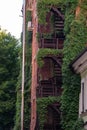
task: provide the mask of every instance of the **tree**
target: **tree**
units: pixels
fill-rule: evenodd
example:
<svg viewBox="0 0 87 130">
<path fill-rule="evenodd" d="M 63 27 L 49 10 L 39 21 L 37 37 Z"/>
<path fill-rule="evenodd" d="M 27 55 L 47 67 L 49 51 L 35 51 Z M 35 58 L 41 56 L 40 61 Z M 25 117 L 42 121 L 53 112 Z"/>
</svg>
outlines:
<svg viewBox="0 0 87 130">
<path fill-rule="evenodd" d="M 4 130 L 9 130 L 13 127 L 14 123 L 15 108 L 16 98 L 16 87 L 17 79 L 19 72 L 19 58 L 18 54 L 19 50 L 18 40 L 13 36 L 12 37 L 10 33 L 6 33 L 6 31 L 0 30 L 0 127 Z"/>
</svg>

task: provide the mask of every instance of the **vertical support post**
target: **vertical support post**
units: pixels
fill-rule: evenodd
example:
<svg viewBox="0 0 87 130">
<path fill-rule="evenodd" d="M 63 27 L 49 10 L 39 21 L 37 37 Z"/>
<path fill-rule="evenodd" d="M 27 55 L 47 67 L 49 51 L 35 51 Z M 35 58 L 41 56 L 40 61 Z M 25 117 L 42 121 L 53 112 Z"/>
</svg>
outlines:
<svg viewBox="0 0 87 130">
<path fill-rule="evenodd" d="M 24 128 L 24 89 L 25 75 L 25 0 L 24 0 L 23 5 L 23 45 L 22 58 L 22 84 L 21 97 L 21 130 L 25 129 Z"/>
<path fill-rule="evenodd" d="M 42 38 L 42 46 L 40 47 L 44 48 L 45 45 L 44 38 Z"/>
<path fill-rule="evenodd" d="M 35 0 L 31 1 L 33 2 L 32 5 L 32 18 L 33 30 L 32 45 L 32 77 L 31 92 L 31 119 L 30 130 L 35 130 L 36 124 L 36 116 L 37 118 L 36 109 L 36 95 L 37 81 L 37 66 L 36 55 L 38 51 L 37 35 L 38 23 L 37 14 L 37 10 L 36 5 L 37 7 L 37 1 Z"/>
<path fill-rule="evenodd" d="M 59 39 L 57 37 L 56 42 L 56 49 L 59 49 L 58 45 Z"/>
</svg>

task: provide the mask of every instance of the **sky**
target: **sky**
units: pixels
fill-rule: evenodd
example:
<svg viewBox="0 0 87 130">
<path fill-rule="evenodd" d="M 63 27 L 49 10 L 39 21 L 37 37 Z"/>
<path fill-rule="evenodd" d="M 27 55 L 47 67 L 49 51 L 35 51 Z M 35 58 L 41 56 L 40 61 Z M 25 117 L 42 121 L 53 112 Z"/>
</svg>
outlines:
<svg viewBox="0 0 87 130">
<path fill-rule="evenodd" d="M 8 30 L 6 31 L 11 33 L 11 35 L 15 36 L 18 40 L 20 38 L 20 34 L 22 30 L 22 21 L 23 21 L 22 17 L 19 17 L 23 14 L 21 12 L 23 1 L 24 0 L 0 0 L 0 25 L 1 29 Z"/>
</svg>

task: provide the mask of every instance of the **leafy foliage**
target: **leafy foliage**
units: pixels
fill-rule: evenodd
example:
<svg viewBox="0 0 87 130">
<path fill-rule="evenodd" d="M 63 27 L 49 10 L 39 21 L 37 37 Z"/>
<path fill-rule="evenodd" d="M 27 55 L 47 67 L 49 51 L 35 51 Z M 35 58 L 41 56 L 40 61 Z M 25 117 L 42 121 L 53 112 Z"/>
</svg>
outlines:
<svg viewBox="0 0 87 130">
<path fill-rule="evenodd" d="M 62 70 L 63 80 L 63 87 L 62 100 L 61 104 L 62 104 L 61 108 L 63 112 L 62 121 L 62 123 L 64 130 L 70 130 L 74 129 L 72 127 L 78 118 L 79 98 L 80 88 L 80 75 L 79 75 L 72 73 L 69 67 L 69 65 L 74 58 L 84 49 L 86 43 L 87 35 L 87 30 L 85 18 L 87 16 L 82 13 L 83 8 L 81 8 L 81 11 L 77 18 L 75 15 L 76 14 L 72 12 L 75 11 L 77 5 L 78 4 L 74 3 L 76 5 L 71 4 L 71 10 L 69 7 L 68 12 L 66 10 L 66 12 L 65 23 L 65 27 L 66 39 L 64 45 L 63 54 L 64 54 Z M 83 5 L 84 1 L 83 3 L 80 3 Z M 68 25 L 69 22 L 69 27 Z M 83 18 L 84 16 L 84 20 Z M 67 14 L 68 13 L 68 16 Z M 69 19 L 70 18 L 72 19 Z"/>
<path fill-rule="evenodd" d="M 44 49 L 43 48 L 39 50 L 37 54 L 37 62 L 40 68 L 41 67 L 45 64 L 44 63 L 43 58 L 47 56 L 48 55 L 54 55 L 55 56 L 59 54 L 62 54 L 62 50 L 52 49 L 46 49 L 48 48 Z"/>
<path fill-rule="evenodd" d="M 8 130 L 12 127 L 13 127 L 14 123 L 15 108 L 16 96 L 16 85 L 17 79 L 19 72 L 19 53 L 18 55 L 19 51 L 18 42 L 13 36 L 12 37 L 10 33 L 8 33 L 4 32 L 6 31 L 0 30 L 0 125 L 4 130 L 4 127 Z"/>
<path fill-rule="evenodd" d="M 37 7 L 38 17 L 39 23 L 45 25 L 46 23 L 46 16 L 47 12 L 49 12 L 52 7 L 53 6 L 57 7 L 61 7 L 64 11 L 65 16 L 64 27 L 65 39 L 63 53 L 64 58 L 63 59 L 62 73 L 63 81 L 63 92 L 61 97 L 61 101 L 62 107 L 61 105 L 62 115 L 62 119 L 61 117 L 62 123 L 61 121 L 64 130 L 82 130 L 82 123 L 76 119 L 78 119 L 78 106 L 80 87 L 80 76 L 72 73 L 69 67 L 69 65 L 74 58 L 78 55 L 85 46 L 85 45 L 87 41 L 87 25 L 86 21 L 87 17 L 87 0 L 82 1 L 80 5 L 79 0 L 38 0 L 37 3 Z M 51 97 L 49 97 L 45 98 L 37 99 L 37 110 L 39 114 L 40 125 L 40 129 L 42 130 L 43 129 L 43 125 L 45 120 L 45 116 L 47 112 L 47 106 L 51 103 L 56 102 L 54 101 L 59 101 L 59 99 L 55 99 Z M 62 53 L 62 51 L 50 49 L 40 49 L 38 52 L 37 56 L 37 60 L 39 67 L 42 67 L 44 63 L 43 60 L 44 57 L 48 55 L 57 55 L 61 53 Z M 29 113 L 30 115 L 30 109 L 28 106 L 30 98 L 28 96 L 30 80 L 27 83 L 27 79 L 26 81 L 25 98 L 25 128 L 28 129 L 28 122 L 30 122 L 28 115 Z M 26 79 L 29 76 L 29 80 L 31 76 L 29 74 L 31 65 L 30 60 L 28 64 L 28 61 L 31 56 L 28 46 L 27 45 L 26 60 L 27 58 L 26 65 Z M 18 104 L 17 102 L 17 113 L 19 120 L 16 120 L 16 123 L 20 124 L 20 103 L 19 98 L 20 100 L 21 98 L 20 92 L 18 92 L 18 96 L 17 100 L 19 102 Z M 79 16 L 77 17 L 75 16 L 76 8 L 77 6 L 81 7 Z M 31 39 L 31 36 L 29 40 L 28 41 L 29 35 L 28 31 L 26 36 L 27 41 L 25 42 L 30 43 Z M 15 130 L 19 130 L 21 128 L 17 126 Z M 2 72 L 7 71 L 2 69 Z M 20 84 L 19 86 L 18 84 L 19 88 L 18 90 L 20 90 Z M 47 37 L 49 36 L 47 35 L 46 35 Z"/>
<path fill-rule="evenodd" d="M 75 123 L 74 128 L 73 126 L 73 130 L 84 130 L 83 126 L 84 128 L 84 122 L 80 117 Z"/>
<path fill-rule="evenodd" d="M 37 3 L 38 17 L 39 23 L 44 24 L 46 23 L 46 16 L 47 12 L 49 12 L 52 6 L 57 6 L 61 4 L 62 2 L 62 0 L 49 0 L 51 1 L 47 0 L 38 0 Z"/>
<path fill-rule="evenodd" d="M 49 97 L 51 96 L 43 98 L 38 98 L 37 101 L 37 112 L 39 117 L 40 129 L 41 130 L 43 130 L 43 126 L 46 119 L 47 109 L 48 105 L 51 105 L 52 103 L 59 102 L 60 101 L 60 97 Z"/>
</svg>

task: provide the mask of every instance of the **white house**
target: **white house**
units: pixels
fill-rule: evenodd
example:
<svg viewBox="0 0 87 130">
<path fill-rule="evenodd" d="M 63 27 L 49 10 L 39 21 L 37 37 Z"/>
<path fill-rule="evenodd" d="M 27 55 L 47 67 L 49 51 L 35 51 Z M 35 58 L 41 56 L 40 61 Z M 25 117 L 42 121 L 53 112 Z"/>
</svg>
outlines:
<svg viewBox="0 0 87 130">
<path fill-rule="evenodd" d="M 79 95 L 79 117 L 83 118 L 84 122 L 84 126 L 85 130 L 87 130 L 87 49 L 86 47 L 83 51 L 71 64 L 72 67 L 76 73 L 81 75 L 81 91 Z"/>
</svg>

